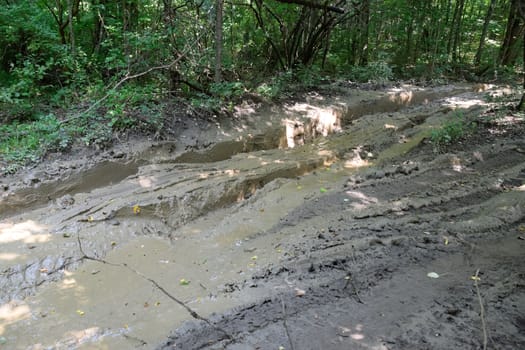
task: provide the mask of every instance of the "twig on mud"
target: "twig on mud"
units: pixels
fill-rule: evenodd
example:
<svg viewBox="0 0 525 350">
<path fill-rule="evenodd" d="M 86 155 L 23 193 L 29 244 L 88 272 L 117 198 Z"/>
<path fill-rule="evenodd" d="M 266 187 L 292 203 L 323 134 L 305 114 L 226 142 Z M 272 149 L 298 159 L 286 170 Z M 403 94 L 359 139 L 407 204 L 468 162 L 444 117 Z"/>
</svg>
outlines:
<svg viewBox="0 0 525 350">
<path fill-rule="evenodd" d="M 82 254 L 81 260 L 83 259 L 95 261 L 113 266 L 123 267 L 129 270 L 134 273 L 138 276 L 152 284 L 167 297 L 181 306 L 195 319 L 203 321 L 211 327 L 220 332 L 230 341 L 234 340 L 233 336 L 229 334 L 226 330 L 213 324 L 210 320 L 200 315 L 189 307 L 182 301 L 171 294 L 163 287 L 157 282 L 153 279 L 136 270 L 125 263 L 112 263 L 105 260 L 101 258 L 94 257 L 87 255 L 83 249 L 81 238 L 79 232 L 77 235 L 77 240 L 79 245 L 79 249 Z"/>
<path fill-rule="evenodd" d="M 284 301 L 285 300 L 281 297 L 282 310 L 283 314 L 283 323 L 286 335 L 290 344 L 290 349 L 293 350 L 294 350 L 294 346 L 287 324 L 287 320 L 286 309 Z"/>
<path fill-rule="evenodd" d="M 344 284 L 343 290 L 347 288 L 350 283 L 352 287 L 352 288 L 358 302 L 362 304 L 365 304 L 361 299 L 352 277 L 352 273 L 348 272 L 346 278 L 345 276 L 346 281 L 345 286 Z"/>
<path fill-rule="evenodd" d="M 484 307 L 483 302 L 478 284 L 479 276 L 478 278 L 479 273 L 479 269 L 478 269 L 475 274 L 473 279 L 477 294 L 479 303 L 480 305 L 480 316 L 482 325 L 483 335 L 483 350 L 487 350 L 487 341 L 488 341 L 485 318 L 485 311 Z"/>
</svg>

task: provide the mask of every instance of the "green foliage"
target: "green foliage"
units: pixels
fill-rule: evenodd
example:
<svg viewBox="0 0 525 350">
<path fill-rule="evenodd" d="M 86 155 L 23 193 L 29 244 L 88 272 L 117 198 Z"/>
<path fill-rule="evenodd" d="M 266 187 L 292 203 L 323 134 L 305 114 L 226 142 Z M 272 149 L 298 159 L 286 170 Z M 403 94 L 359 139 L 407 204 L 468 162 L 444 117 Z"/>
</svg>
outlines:
<svg viewBox="0 0 525 350">
<path fill-rule="evenodd" d="M 387 63 L 382 61 L 373 62 L 364 67 L 358 66 L 353 67 L 350 69 L 349 78 L 352 80 L 359 82 L 372 82 L 383 83 L 393 79 L 393 73 L 391 67 Z"/>
<path fill-rule="evenodd" d="M 463 138 L 468 134 L 473 132 L 478 125 L 474 122 L 469 123 L 461 112 L 457 112 L 452 120 L 447 122 L 444 125 L 437 129 L 432 130 L 430 137 L 431 142 L 434 146 L 434 150 L 437 152 L 443 151 L 445 147 L 453 144 Z"/>
<path fill-rule="evenodd" d="M 11 172 L 15 171 L 21 166 L 30 162 L 36 161 L 48 152 L 67 150 L 71 145 L 73 141 L 73 134 L 71 129 L 64 127 L 54 115 L 50 114 L 39 117 L 36 121 L 24 123 L 15 122 L 7 125 L 0 125 L 0 160 L 7 165 L 0 169 L 3 172 Z"/>
</svg>

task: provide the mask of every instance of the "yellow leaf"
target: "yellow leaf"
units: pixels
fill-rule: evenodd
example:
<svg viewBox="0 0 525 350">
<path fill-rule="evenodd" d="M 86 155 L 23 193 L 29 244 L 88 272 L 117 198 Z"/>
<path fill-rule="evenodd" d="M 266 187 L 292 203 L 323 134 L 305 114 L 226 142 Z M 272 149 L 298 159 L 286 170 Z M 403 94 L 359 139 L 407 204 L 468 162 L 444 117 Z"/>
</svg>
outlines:
<svg viewBox="0 0 525 350">
<path fill-rule="evenodd" d="M 258 256 L 254 255 L 256 256 L 252 256 L 251 259 L 252 260 L 254 261 L 258 259 Z"/>
<path fill-rule="evenodd" d="M 446 245 L 450 244 L 449 243 L 448 237 L 444 236 L 443 239 L 444 237 L 444 244 Z"/>
<path fill-rule="evenodd" d="M 81 316 L 82 316 L 86 313 L 85 312 L 79 309 L 75 311 L 77 312 L 76 313 Z"/>
<path fill-rule="evenodd" d="M 480 281 L 481 280 L 480 277 L 476 276 L 471 276 L 470 279 L 476 281 Z"/>
<path fill-rule="evenodd" d="M 302 186 L 297 186 L 297 189 L 300 190 L 302 189 Z"/>
<path fill-rule="evenodd" d="M 141 210 L 140 206 L 138 205 L 134 205 L 132 209 L 133 209 L 133 213 L 136 215 L 140 214 Z"/>
<path fill-rule="evenodd" d="M 91 216 L 88 216 L 87 221 L 88 219 L 88 223 L 89 222 L 95 221 L 94 220 L 93 216 L 89 215 Z"/>
<path fill-rule="evenodd" d="M 179 280 L 180 284 L 181 285 L 186 286 L 190 284 L 190 281 L 187 280 L 183 278 Z"/>
</svg>

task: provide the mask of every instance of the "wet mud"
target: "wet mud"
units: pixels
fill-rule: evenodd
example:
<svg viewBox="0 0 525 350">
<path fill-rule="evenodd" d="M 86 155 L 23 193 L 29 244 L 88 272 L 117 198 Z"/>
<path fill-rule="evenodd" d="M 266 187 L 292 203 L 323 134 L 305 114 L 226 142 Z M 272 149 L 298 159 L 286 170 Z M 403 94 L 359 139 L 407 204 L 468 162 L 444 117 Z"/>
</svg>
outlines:
<svg viewBox="0 0 525 350">
<path fill-rule="evenodd" d="M 283 107 L 238 108 L 234 120 L 188 130 L 176 140 L 136 145 L 131 153 L 115 150 L 101 155 L 90 167 L 69 168 L 66 160 L 1 182 L 8 183 L 0 201 L 0 349 L 318 349 L 479 349 L 485 345 L 505 349 L 524 348 L 525 292 L 523 253 L 525 248 L 525 144 L 523 119 L 503 127 L 484 112 L 493 108 L 482 96 L 500 91 L 495 86 L 483 93 L 469 85 L 427 89 L 406 88 L 381 91 L 342 90 L 329 98 L 314 94 Z M 428 140 L 432 130 L 459 115 L 483 125 L 477 136 L 437 154 Z M 63 175 L 53 176 L 53 169 L 64 167 Z"/>
</svg>

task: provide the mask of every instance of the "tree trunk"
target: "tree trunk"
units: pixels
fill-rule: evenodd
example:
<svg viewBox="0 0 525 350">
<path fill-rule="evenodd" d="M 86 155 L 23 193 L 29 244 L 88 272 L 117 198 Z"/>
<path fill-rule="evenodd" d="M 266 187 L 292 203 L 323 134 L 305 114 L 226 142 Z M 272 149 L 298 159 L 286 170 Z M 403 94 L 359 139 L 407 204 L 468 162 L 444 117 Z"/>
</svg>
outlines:
<svg viewBox="0 0 525 350">
<path fill-rule="evenodd" d="M 70 47 L 71 53 L 74 54 L 75 52 L 75 37 L 73 27 L 73 9 L 74 11 L 73 5 L 73 1 L 75 0 L 67 0 L 68 10 L 68 27 L 69 31 Z"/>
<path fill-rule="evenodd" d="M 481 61 L 482 54 L 485 41 L 487 34 L 490 21 L 492 18 L 493 11 L 496 3 L 496 0 L 491 0 L 489 7 L 486 14 L 482 31 L 480 38 L 480 42 L 475 56 L 474 63 L 475 66 L 479 66 Z"/>
<path fill-rule="evenodd" d="M 514 64 L 517 58 L 516 44 L 521 31 L 519 10 L 520 0 L 512 0 L 509 13 L 504 39 L 500 50 L 499 59 L 499 64 L 505 66 Z"/>
<path fill-rule="evenodd" d="M 223 0 L 216 0 L 216 11 L 215 34 L 215 75 L 214 79 L 215 83 L 220 83 L 222 80 L 222 73 L 221 75 L 222 68 L 222 56 L 223 34 Z"/>
</svg>

